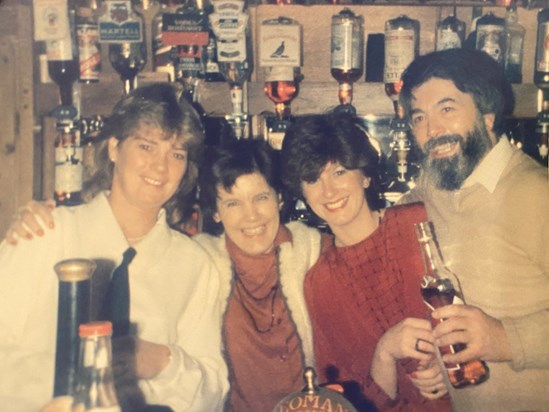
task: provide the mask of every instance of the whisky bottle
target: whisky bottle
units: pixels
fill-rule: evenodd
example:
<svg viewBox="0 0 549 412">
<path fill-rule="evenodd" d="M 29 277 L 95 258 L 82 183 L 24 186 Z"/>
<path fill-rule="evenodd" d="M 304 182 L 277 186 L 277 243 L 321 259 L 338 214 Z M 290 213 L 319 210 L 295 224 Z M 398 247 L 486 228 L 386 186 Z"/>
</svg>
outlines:
<svg viewBox="0 0 549 412">
<path fill-rule="evenodd" d="M 536 53 L 534 71 L 534 82 L 536 86 L 544 91 L 544 95 L 549 89 L 549 8 L 541 9 L 537 16 L 538 25 L 537 30 L 537 38 Z M 549 101 L 549 96 L 544 96 L 544 100 Z"/>
<path fill-rule="evenodd" d="M 61 19 L 68 19 L 68 23 L 65 25 L 69 28 L 63 37 L 55 40 L 46 41 L 46 48 L 48 64 L 48 72 L 51 78 L 59 87 L 61 106 L 69 106 L 73 105 L 73 84 L 78 80 L 80 72 L 79 65 L 78 48 L 75 29 L 75 9 L 68 6 L 62 9 L 63 12 L 57 17 Z"/>
<path fill-rule="evenodd" d="M 97 4 L 96 0 L 82 0 L 79 5 L 76 12 L 76 27 L 78 42 L 80 72 L 79 79 L 80 83 L 94 83 L 99 81 L 99 74 L 101 70 L 101 50 L 99 42 L 97 15 Z"/>
<path fill-rule="evenodd" d="M 422 254 L 424 266 L 424 272 L 421 282 L 421 295 L 427 307 L 431 310 L 451 304 L 464 304 L 458 277 L 446 267 L 434 235 L 434 229 L 431 222 L 422 222 L 415 225 L 415 230 Z M 477 385 L 487 380 L 489 376 L 489 370 L 484 361 L 474 360 L 464 363 L 445 363 L 450 383 L 456 388 L 460 388 L 471 385 Z M 439 347 L 440 354 L 455 353 L 465 349 L 464 343 Z M 442 321 L 433 319 L 433 327 Z"/>
<path fill-rule="evenodd" d="M 176 0 L 161 0 L 159 10 L 153 18 L 152 23 L 152 52 L 153 56 L 152 60 L 153 66 L 153 70 L 157 72 L 167 73 L 169 81 L 175 81 L 174 57 L 177 53 L 177 48 L 174 46 L 165 44 L 163 40 L 163 25 L 164 15 L 171 13 L 175 13 L 177 6 Z"/>
<path fill-rule="evenodd" d="M 518 17 L 516 1 L 513 0 L 507 8 L 505 16 L 506 44 L 505 62 L 504 66 L 507 79 L 512 83 L 522 83 L 522 68 L 523 48 L 525 33 L 525 28 L 518 23 Z"/>
<path fill-rule="evenodd" d="M 279 66 L 266 67 L 265 75 L 264 91 L 268 98 L 275 103 L 275 112 L 278 119 L 281 120 L 289 118 L 291 114 L 290 103 L 298 94 L 298 82 L 296 81 L 293 67 Z"/>
<path fill-rule="evenodd" d="M 385 91 L 387 95 L 393 102 L 395 116 L 399 117 L 398 98 L 402 87 L 401 74 L 406 68 L 415 58 L 419 52 L 419 22 L 404 15 L 387 21 L 385 25 L 385 56 L 384 75 Z"/>
<path fill-rule="evenodd" d="M 453 13 L 442 20 L 437 24 L 435 44 L 435 50 L 438 51 L 462 47 L 465 40 L 465 30 L 466 26 L 464 22 L 456 17 L 456 8 L 454 5 Z"/>
<path fill-rule="evenodd" d="M 109 60 L 112 66 L 119 74 L 124 85 L 124 93 L 127 94 L 137 86 L 136 81 L 138 73 L 144 68 L 147 60 L 147 52 L 145 38 L 143 17 L 134 11 L 129 0 L 109 0 L 105 2 L 107 10 L 99 20 L 99 29 L 100 43 L 109 43 Z"/>
<path fill-rule="evenodd" d="M 226 119 L 233 129 L 236 138 L 249 136 L 248 117 L 245 107 L 243 90 L 253 69 L 252 45 L 250 31 L 248 25 L 249 16 L 245 1 L 239 0 L 213 0 L 214 12 L 208 15 L 211 28 L 217 38 L 217 54 L 219 69 L 229 85 L 232 107 L 232 113 L 225 115 Z"/>
<path fill-rule="evenodd" d="M 491 12 L 489 12 L 477 20 L 476 27 L 476 49 L 483 51 L 492 57 L 503 67 L 505 63 L 506 42 L 505 25 L 505 19 L 498 17 Z"/>
<path fill-rule="evenodd" d="M 58 133 L 55 142 L 55 151 L 54 198 L 57 205 L 74 206 L 83 202 L 82 196 L 83 176 L 83 148 L 81 145 L 80 132 L 79 127 L 75 126 L 74 121 L 70 119 L 62 119 L 58 125 Z"/>
<path fill-rule="evenodd" d="M 340 104 L 340 109 L 347 110 L 353 112 L 357 111 L 352 107 L 353 89 L 353 83 L 357 81 L 362 75 L 363 71 L 363 51 L 364 35 L 362 17 L 355 15 L 349 8 L 344 8 L 342 11 L 332 17 L 331 30 L 331 73 L 335 80 L 339 83 L 338 96 Z"/>
</svg>

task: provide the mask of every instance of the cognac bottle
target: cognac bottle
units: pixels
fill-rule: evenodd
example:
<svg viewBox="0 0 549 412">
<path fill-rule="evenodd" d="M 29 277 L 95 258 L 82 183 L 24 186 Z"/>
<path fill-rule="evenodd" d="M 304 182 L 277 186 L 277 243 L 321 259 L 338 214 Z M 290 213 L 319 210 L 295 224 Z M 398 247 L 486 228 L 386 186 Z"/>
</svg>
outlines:
<svg viewBox="0 0 549 412">
<path fill-rule="evenodd" d="M 80 71 L 79 59 L 75 28 L 75 10 L 68 7 L 66 16 L 64 15 L 59 17 L 68 19 L 67 32 L 63 38 L 47 41 L 46 45 L 48 65 L 48 70 L 50 77 L 59 87 L 61 106 L 69 106 L 73 105 L 73 83 L 79 79 Z"/>
<path fill-rule="evenodd" d="M 363 52 L 364 34 L 363 30 L 362 17 L 355 15 L 350 9 L 346 8 L 332 17 L 331 34 L 331 75 L 339 82 L 338 94 L 340 105 L 354 111 L 351 105 L 353 96 L 353 83 L 357 81 L 362 75 L 363 71 Z"/>
<path fill-rule="evenodd" d="M 387 21 L 385 25 L 385 56 L 384 75 L 385 91 L 387 95 L 393 102 L 395 114 L 398 118 L 399 113 L 398 104 L 398 97 L 402 88 L 401 75 L 406 68 L 415 58 L 418 54 L 419 50 L 419 22 L 404 15 Z"/>
</svg>

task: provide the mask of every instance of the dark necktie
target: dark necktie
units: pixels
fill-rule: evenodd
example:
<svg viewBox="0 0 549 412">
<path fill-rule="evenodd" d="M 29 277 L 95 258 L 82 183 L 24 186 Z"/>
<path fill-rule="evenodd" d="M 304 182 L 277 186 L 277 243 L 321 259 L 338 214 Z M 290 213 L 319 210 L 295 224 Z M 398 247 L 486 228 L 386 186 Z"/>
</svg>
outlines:
<svg viewBox="0 0 549 412">
<path fill-rule="evenodd" d="M 102 307 L 100 317 L 101 320 L 110 320 L 113 324 L 113 337 L 128 335 L 130 323 L 129 318 L 130 298 L 128 272 L 128 267 L 137 252 L 131 247 L 124 252 L 121 264 L 114 270 Z"/>
</svg>

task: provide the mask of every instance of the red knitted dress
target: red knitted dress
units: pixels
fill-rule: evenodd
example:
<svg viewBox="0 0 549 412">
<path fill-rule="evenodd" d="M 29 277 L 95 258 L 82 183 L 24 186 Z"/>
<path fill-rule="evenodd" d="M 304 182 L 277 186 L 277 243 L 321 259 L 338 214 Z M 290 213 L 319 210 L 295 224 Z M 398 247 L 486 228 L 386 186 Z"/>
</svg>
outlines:
<svg viewBox="0 0 549 412">
<path fill-rule="evenodd" d="M 364 395 L 375 404 L 378 410 L 427 411 L 451 411 L 449 399 L 430 401 L 422 397 L 405 375 L 416 370 L 416 361 L 409 359 L 400 361 L 398 367 L 398 397 L 393 401 L 370 379 L 369 372 L 376 344 L 385 331 L 406 317 L 426 318 L 427 312 L 419 293 L 419 286 L 423 265 L 413 224 L 428 219 L 423 205 L 419 203 L 388 208 L 378 228 L 367 238 L 358 244 L 348 247 L 336 247 L 332 242 L 308 274 L 305 283 L 305 295 L 313 326 L 317 370 L 320 382 L 349 381 L 357 382 Z M 365 405 L 361 410 L 369 410 Z"/>
</svg>

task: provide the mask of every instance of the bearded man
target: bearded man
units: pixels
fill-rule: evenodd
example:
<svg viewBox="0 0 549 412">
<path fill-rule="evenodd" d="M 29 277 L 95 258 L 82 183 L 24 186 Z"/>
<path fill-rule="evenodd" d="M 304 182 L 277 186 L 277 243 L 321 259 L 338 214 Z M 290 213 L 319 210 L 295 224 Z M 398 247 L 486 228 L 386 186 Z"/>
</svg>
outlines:
<svg viewBox="0 0 549 412">
<path fill-rule="evenodd" d="M 490 370 L 490 378 L 482 384 L 451 391 L 455 411 L 547 411 L 549 407 L 549 192 L 547 170 L 521 151 L 513 147 L 504 133 L 504 117 L 512 113 L 514 102 L 512 90 L 500 66 L 484 52 L 461 49 L 452 49 L 419 57 L 402 73 L 403 87 L 400 98 L 417 144 L 424 154 L 422 171 L 415 186 L 400 202 L 423 201 L 433 222 L 446 264 L 459 278 L 467 305 L 449 305 L 433 311 L 433 317 L 446 320 L 434 328 L 437 346 L 462 343 L 467 346 L 463 351 L 442 357 L 447 362 L 465 362 L 476 359 L 485 360 Z"/>
</svg>

